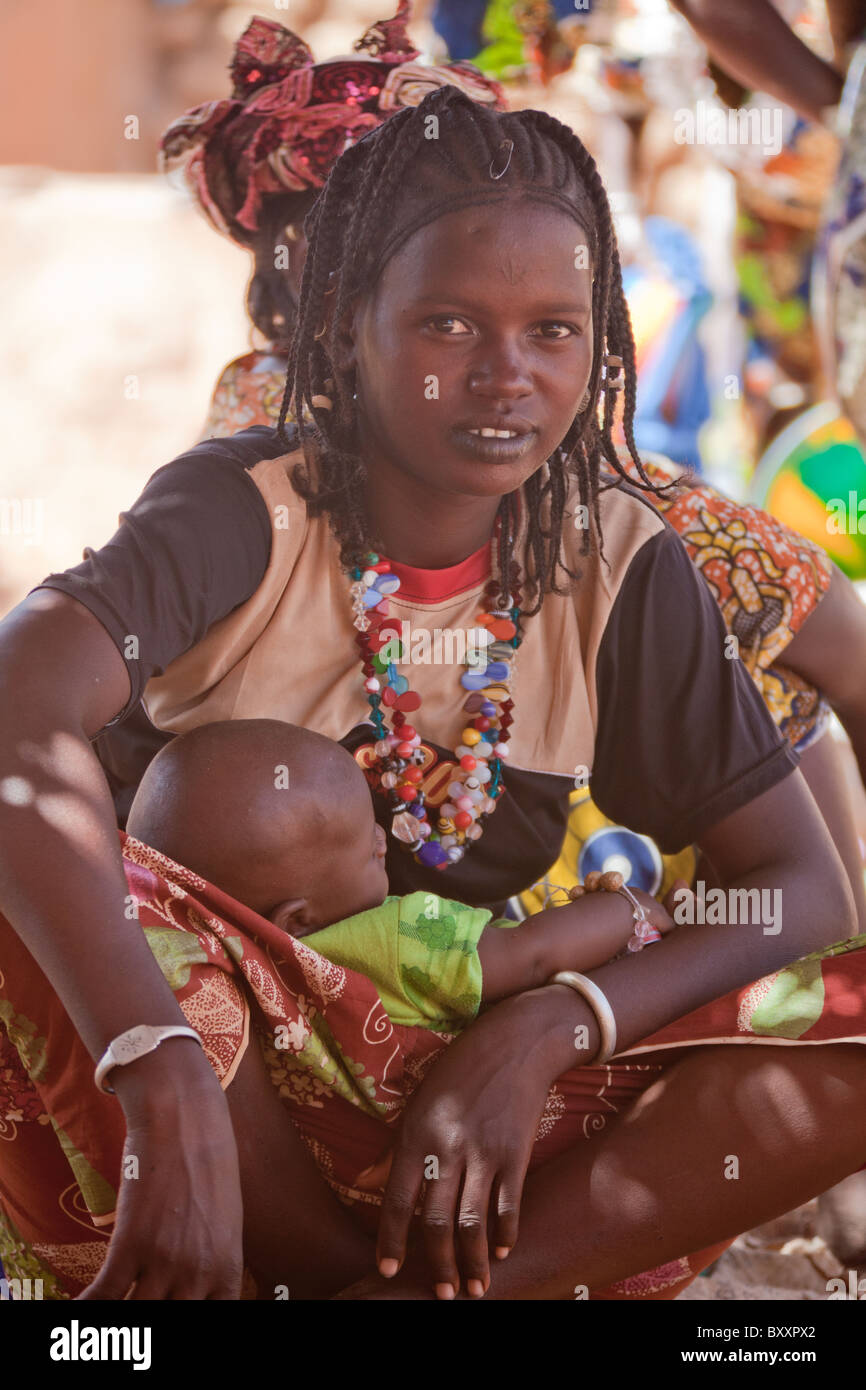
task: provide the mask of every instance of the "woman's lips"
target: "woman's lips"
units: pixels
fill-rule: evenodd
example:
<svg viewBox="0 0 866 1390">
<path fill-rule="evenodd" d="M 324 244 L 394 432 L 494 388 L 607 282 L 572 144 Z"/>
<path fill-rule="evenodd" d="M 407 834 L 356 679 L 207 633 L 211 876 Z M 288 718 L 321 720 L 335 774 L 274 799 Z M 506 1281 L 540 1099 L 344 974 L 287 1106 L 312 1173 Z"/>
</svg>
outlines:
<svg viewBox="0 0 866 1390">
<path fill-rule="evenodd" d="M 521 426 L 513 428 L 506 425 L 493 426 L 455 427 L 451 433 L 451 438 L 459 451 L 471 457 L 488 462 L 513 462 L 525 456 L 532 449 L 536 436 L 535 428 Z"/>
</svg>

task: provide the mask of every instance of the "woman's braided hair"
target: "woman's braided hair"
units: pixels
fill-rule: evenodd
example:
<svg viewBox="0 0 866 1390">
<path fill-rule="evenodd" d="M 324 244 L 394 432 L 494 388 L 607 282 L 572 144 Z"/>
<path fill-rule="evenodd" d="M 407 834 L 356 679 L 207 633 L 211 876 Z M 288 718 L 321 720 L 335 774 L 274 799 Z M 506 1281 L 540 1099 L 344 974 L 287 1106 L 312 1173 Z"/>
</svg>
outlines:
<svg viewBox="0 0 866 1390">
<path fill-rule="evenodd" d="M 580 554 L 589 554 L 595 532 L 602 555 L 599 494 L 608 486 L 637 481 L 620 463 L 612 436 L 616 392 L 604 389 L 602 371 L 607 353 L 622 358 L 624 377 L 624 436 L 643 490 L 659 491 L 645 474 L 632 434 L 636 394 L 635 349 L 608 200 L 593 158 L 572 131 L 548 114 L 534 109 L 502 114 L 476 104 L 452 87 L 444 87 L 395 115 L 347 150 L 338 160 L 305 223 L 308 247 L 278 429 L 282 441 L 290 448 L 285 422 L 290 404 L 294 406 L 302 446 L 309 437 L 314 447 L 315 467 L 297 466 L 292 483 L 315 515 L 325 511 L 340 542 L 342 563 L 352 569 L 377 545 L 369 534 L 365 500 L 365 468 L 358 442 L 354 372 L 337 369 L 336 335 L 354 296 L 371 290 L 388 257 L 381 250 L 401 226 L 414 230 L 446 212 L 448 197 L 462 207 L 501 194 L 494 174 L 510 144 L 508 193 L 518 199 L 527 186 L 569 199 L 584 227 L 594 276 L 592 292 L 593 356 L 587 402 L 546 464 L 522 486 L 526 523 L 523 563 L 526 587 L 539 610 L 545 591 L 560 592 L 555 577 L 560 567 L 573 582 L 579 575 L 564 563 L 561 552 L 566 500 L 574 479 L 592 525 L 583 529 Z M 499 578 L 503 594 L 509 591 L 517 523 L 516 494 L 508 494 L 500 502 Z M 608 483 L 599 482 L 602 458 L 620 476 Z M 330 410 L 314 399 L 326 395 L 333 401 Z M 600 422 L 597 408 L 600 395 L 604 397 Z"/>
</svg>

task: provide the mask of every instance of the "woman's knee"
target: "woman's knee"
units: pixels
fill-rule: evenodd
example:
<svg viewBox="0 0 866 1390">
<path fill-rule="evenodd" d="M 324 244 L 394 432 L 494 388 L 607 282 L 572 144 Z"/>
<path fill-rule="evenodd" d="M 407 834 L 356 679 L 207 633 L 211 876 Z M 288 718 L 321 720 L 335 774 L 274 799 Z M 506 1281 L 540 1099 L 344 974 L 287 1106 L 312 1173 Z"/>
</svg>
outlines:
<svg viewBox="0 0 866 1390">
<path fill-rule="evenodd" d="M 835 1043 L 823 1045 L 749 1045 L 708 1047 L 684 1059 L 668 1073 L 668 1087 L 690 1098 L 697 1123 L 713 1122 L 714 1117 L 741 1118 L 756 1132 L 769 1137 L 775 1145 L 814 1140 L 830 1146 L 836 1140 L 860 1150 L 866 1160 L 866 1048 L 856 1044 Z"/>
</svg>

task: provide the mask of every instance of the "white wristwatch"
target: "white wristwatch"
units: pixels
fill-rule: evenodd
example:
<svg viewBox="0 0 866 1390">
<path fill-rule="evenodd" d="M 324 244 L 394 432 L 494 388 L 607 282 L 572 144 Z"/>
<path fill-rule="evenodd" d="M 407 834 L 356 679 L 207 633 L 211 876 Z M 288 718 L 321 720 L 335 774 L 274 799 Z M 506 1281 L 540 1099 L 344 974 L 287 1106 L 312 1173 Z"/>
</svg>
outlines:
<svg viewBox="0 0 866 1390">
<path fill-rule="evenodd" d="M 112 1067 L 126 1065 L 153 1051 L 165 1040 L 174 1037 L 188 1037 L 203 1045 L 200 1035 L 189 1026 L 175 1025 L 154 1026 L 138 1025 L 121 1034 L 111 1042 L 96 1067 L 94 1079 L 96 1088 L 113 1095 L 115 1089 L 105 1083 L 105 1077 Z"/>
</svg>

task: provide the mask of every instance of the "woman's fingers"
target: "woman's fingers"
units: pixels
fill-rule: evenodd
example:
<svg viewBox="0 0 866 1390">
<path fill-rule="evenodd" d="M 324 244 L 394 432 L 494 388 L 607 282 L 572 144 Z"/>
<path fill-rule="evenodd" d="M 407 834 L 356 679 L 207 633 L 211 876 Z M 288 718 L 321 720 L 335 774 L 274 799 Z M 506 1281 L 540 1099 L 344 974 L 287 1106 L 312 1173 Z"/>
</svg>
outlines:
<svg viewBox="0 0 866 1390">
<path fill-rule="evenodd" d="M 448 1300 L 455 1297 L 460 1287 L 460 1278 L 455 1249 L 455 1230 L 461 1182 L 463 1178 L 464 1168 L 462 1159 L 440 1160 L 439 1175 L 427 1184 L 421 1221 L 423 1238 L 433 1285 L 438 1298 Z"/>
<path fill-rule="evenodd" d="M 458 1245 L 460 1254 L 459 1263 L 464 1278 L 466 1291 L 470 1297 L 480 1298 L 486 1294 L 490 1284 L 488 1241 L 488 1211 L 491 1193 L 491 1177 L 486 1170 L 474 1172 L 470 1169 L 465 1179 L 459 1205 L 457 1221 Z"/>
<path fill-rule="evenodd" d="M 105 1261 L 97 1277 L 82 1293 L 77 1296 L 77 1300 L 123 1300 L 137 1279 L 140 1266 L 137 1254 L 118 1244 L 116 1231 Z"/>
<path fill-rule="evenodd" d="M 675 880 L 664 899 L 663 906 L 676 924 L 675 912 L 677 908 L 683 906 L 688 900 L 686 895 L 695 896 L 684 878 L 679 878 Z"/>
<path fill-rule="evenodd" d="M 423 1160 L 406 1150 L 401 1143 L 398 1148 L 391 1165 L 381 1211 L 377 1241 L 377 1266 L 381 1275 L 387 1279 L 394 1276 L 405 1260 L 409 1230 L 423 1182 Z"/>
<path fill-rule="evenodd" d="M 520 1165 L 507 1167 L 500 1177 L 496 1193 L 491 1243 L 494 1248 L 497 1258 L 504 1259 L 516 1243 L 518 1235 L 519 1217 L 526 1167 L 525 1163 L 521 1169 Z"/>
</svg>

